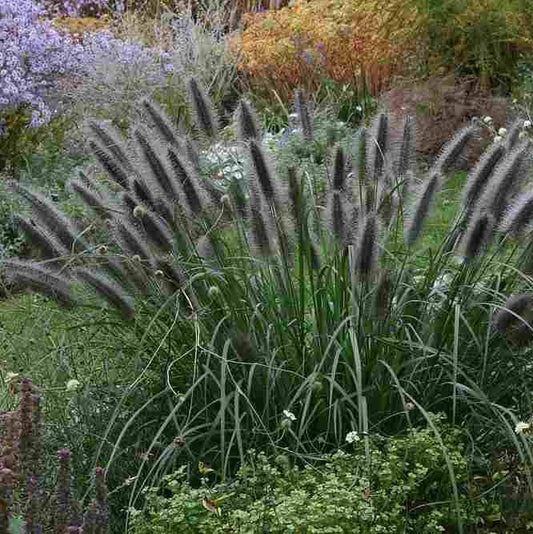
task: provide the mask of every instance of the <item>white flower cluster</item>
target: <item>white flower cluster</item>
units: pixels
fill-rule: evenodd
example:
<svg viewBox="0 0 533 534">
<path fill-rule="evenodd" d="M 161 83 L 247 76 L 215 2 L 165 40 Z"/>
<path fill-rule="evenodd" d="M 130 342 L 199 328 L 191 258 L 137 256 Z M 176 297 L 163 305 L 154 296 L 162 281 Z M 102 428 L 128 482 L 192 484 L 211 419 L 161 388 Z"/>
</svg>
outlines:
<svg viewBox="0 0 533 534">
<path fill-rule="evenodd" d="M 346 435 L 345 440 L 347 443 L 352 444 L 357 442 L 361 439 L 357 431 L 353 430 L 352 430 Z"/>
</svg>

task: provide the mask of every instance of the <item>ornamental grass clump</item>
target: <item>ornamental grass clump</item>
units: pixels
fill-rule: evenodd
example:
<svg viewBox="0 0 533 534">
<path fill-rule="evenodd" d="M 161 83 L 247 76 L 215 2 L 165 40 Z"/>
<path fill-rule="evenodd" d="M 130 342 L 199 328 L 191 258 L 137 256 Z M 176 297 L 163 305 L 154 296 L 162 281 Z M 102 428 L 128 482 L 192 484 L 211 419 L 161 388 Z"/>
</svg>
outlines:
<svg viewBox="0 0 533 534">
<path fill-rule="evenodd" d="M 379 114 L 370 125 L 332 149 L 324 176 L 311 176 L 305 169 L 275 167 L 258 125 L 250 126 L 253 109 L 238 113 L 243 177 L 222 185 L 214 197 L 204 159 L 205 143 L 219 134 L 210 118 L 215 109 L 198 83 L 191 81 L 191 99 L 196 98 L 196 134 L 203 139 L 192 156 L 183 137 L 173 142 L 175 124 L 156 109 L 159 118 L 132 127 L 133 142 L 119 142 L 118 134 L 105 126 L 88 128 L 98 161 L 110 178 L 98 184 L 99 210 L 106 209 L 106 217 L 91 218 L 85 227 L 59 214 L 50 201 L 22 191 L 34 209 L 34 226 L 69 250 L 58 258 L 51 247 L 41 247 L 39 259 L 0 263 L 1 278 L 59 298 L 60 303 L 103 308 L 101 325 L 131 348 L 131 356 L 147 362 L 145 370 L 125 393 L 105 436 L 115 444 L 105 459 L 109 470 L 117 467 L 122 453 L 136 451 L 140 460 L 125 508 L 136 505 L 146 484 L 155 484 L 178 463 L 206 461 L 224 477 L 232 474 L 251 448 L 276 452 L 282 447 L 304 460 L 335 449 L 350 430 L 365 436 L 371 427 L 395 434 L 428 419 L 428 410 L 445 412 L 453 422 L 475 427 L 476 450 L 492 451 L 495 445 L 513 448 L 528 463 L 529 444 L 510 435 L 512 416 L 529 402 L 528 353 L 517 349 L 514 337 L 524 337 L 518 324 L 508 336 L 505 321 L 497 313 L 510 294 L 533 295 L 530 279 L 520 272 L 530 261 L 531 245 L 500 219 L 513 210 L 519 190 L 527 186 L 531 150 L 526 142 L 503 152 L 492 148 L 466 180 L 465 200 L 445 237 L 436 245 L 430 240 L 434 206 L 451 179 L 450 172 L 477 131 L 469 125 L 446 145 L 426 174 L 416 169 L 414 154 L 415 124 L 409 117 L 398 132 L 386 113 Z M 125 423 L 120 417 L 121 406 L 142 390 L 143 403 Z M 510 383 L 515 374 L 526 377 L 523 390 Z M 94 210 L 92 197 L 79 195 Z M 119 146 L 110 146 L 107 139 L 115 139 Z M 504 176 L 513 186 L 502 186 Z M 97 461 L 104 461 L 103 447 Z"/>
<path fill-rule="evenodd" d="M 11 389 L 14 394 L 18 385 L 19 403 L 18 409 L 0 412 L 0 526 L 2 532 L 15 532 L 16 525 L 22 525 L 23 532 L 35 534 L 52 531 L 61 534 L 69 532 L 77 532 L 85 534 L 105 534 L 109 532 L 109 507 L 105 473 L 101 467 L 95 470 L 95 496 L 82 519 L 80 503 L 74 498 L 72 489 L 71 454 L 69 449 L 60 449 L 57 453 L 57 478 L 54 486 L 47 483 L 48 470 L 45 451 L 46 432 L 42 409 L 43 396 L 30 379 L 22 378 L 17 384 L 11 382 Z"/>
</svg>

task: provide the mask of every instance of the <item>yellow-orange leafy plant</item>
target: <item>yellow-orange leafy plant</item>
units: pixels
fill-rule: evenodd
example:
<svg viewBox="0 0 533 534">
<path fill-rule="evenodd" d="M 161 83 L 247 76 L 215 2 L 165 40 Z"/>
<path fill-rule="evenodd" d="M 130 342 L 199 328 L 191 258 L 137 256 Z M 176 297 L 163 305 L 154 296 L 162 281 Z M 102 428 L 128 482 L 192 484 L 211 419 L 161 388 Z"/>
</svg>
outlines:
<svg viewBox="0 0 533 534">
<path fill-rule="evenodd" d="M 405 72 L 408 60 L 425 42 L 425 28 L 423 18 L 414 3 L 404 0 L 362 0 L 358 2 L 351 0 L 299 0 L 280 10 L 245 15 L 244 29 L 233 41 L 232 46 L 240 55 L 239 67 L 242 72 L 249 76 L 252 85 L 258 86 L 265 82 L 284 95 L 298 85 L 314 90 L 324 77 L 339 82 L 350 82 L 356 79 L 364 79 L 369 82 L 371 93 L 377 93 L 392 75 Z"/>
<path fill-rule="evenodd" d="M 75 41 L 81 42 L 84 34 L 93 33 L 111 29 L 112 21 L 108 15 L 104 15 L 98 18 L 94 17 L 59 17 L 54 19 L 53 22 L 57 29 L 70 33 Z"/>
</svg>

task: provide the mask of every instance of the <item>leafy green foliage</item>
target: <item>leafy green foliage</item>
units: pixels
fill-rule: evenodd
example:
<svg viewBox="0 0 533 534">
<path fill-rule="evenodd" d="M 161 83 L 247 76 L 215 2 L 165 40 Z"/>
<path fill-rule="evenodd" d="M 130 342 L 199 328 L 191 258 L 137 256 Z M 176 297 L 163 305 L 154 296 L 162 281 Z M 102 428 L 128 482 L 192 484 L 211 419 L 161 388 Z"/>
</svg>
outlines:
<svg viewBox="0 0 533 534">
<path fill-rule="evenodd" d="M 352 452 L 339 451 L 315 460 L 314 465 L 296 466 L 284 452 L 270 459 L 263 454 L 252 453 L 231 484 L 213 483 L 213 475 L 205 475 L 199 488 L 187 484 L 185 467 L 165 478 L 162 487 L 146 490 L 146 510 L 132 512 L 132 532 L 139 534 L 175 532 L 191 533 L 246 532 L 309 532 L 394 533 L 398 532 L 437 533 L 457 523 L 452 487 L 450 483 L 447 461 L 454 471 L 457 485 L 464 489 L 459 496 L 461 521 L 466 525 L 479 524 L 483 516 L 498 512 L 498 507 L 486 496 L 474 501 L 466 492 L 468 477 L 463 434 L 447 425 L 438 424 L 443 445 L 431 428 L 413 429 L 405 435 L 388 438 L 376 434 L 363 439 L 357 435 Z M 442 421 L 434 417 L 435 424 Z"/>
</svg>

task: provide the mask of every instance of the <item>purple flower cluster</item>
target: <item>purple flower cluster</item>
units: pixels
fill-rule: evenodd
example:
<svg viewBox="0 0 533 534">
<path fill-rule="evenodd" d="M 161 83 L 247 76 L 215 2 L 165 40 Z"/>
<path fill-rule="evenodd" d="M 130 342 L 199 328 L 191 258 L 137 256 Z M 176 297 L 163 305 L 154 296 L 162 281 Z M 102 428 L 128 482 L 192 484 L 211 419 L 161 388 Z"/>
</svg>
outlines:
<svg viewBox="0 0 533 534">
<path fill-rule="evenodd" d="M 55 111 L 55 107 L 47 97 L 59 78 L 66 76 L 76 76 L 82 81 L 105 76 L 100 67 L 103 63 L 110 69 L 118 69 L 118 76 L 123 71 L 133 70 L 148 73 L 147 83 L 158 85 L 167 74 L 172 73 L 172 64 L 164 59 L 163 54 L 137 43 L 124 41 L 116 38 L 106 31 L 85 36 L 82 44 L 75 44 L 69 36 L 56 30 L 49 19 L 50 9 L 59 9 L 70 14 L 90 5 L 102 8 L 107 4 L 107 0 L 48 0 L 48 4 L 40 4 L 33 0 L 0 0 L 0 115 L 24 111 L 31 114 L 30 127 L 37 127 L 48 123 Z"/>
<path fill-rule="evenodd" d="M 14 111 L 22 107 L 31 109 L 31 127 L 39 126 L 49 121 L 52 112 L 46 104 L 44 98 L 47 90 L 58 77 L 78 68 L 83 57 L 83 48 L 73 43 L 70 37 L 57 32 L 50 21 L 45 19 L 46 12 L 43 6 L 30 0 L 1 0 L 0 5 L 0 110 Z"/>
</svg>

